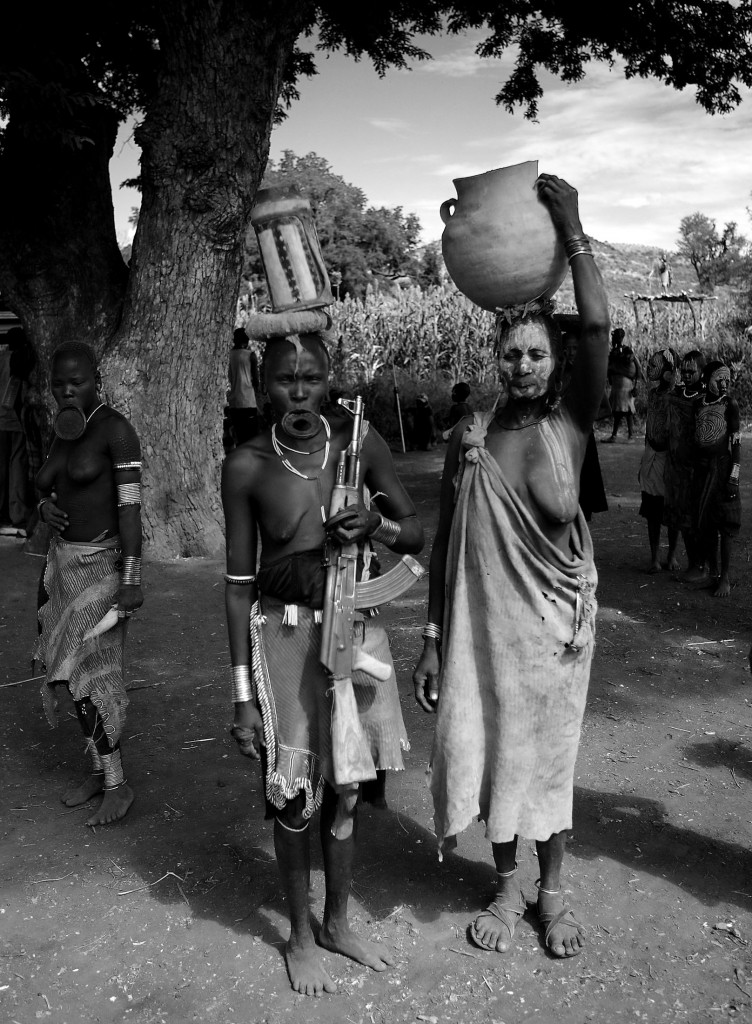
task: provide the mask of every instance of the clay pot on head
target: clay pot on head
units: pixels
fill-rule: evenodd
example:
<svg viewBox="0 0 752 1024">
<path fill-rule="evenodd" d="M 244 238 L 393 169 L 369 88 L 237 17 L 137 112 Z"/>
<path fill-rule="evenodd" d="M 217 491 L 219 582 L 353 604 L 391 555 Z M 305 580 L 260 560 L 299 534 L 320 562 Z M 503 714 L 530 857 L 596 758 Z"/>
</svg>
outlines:
<svg viewBox="0 0 752 1024">
<path fill-rule="evenodd" d="M 294 186 L 264 188 L 257 192 L 251 215 L 251 223 L 256 233 L 269 292 L 274 312 L 314 309 L 330 305 L 333 301 L 329 280 L 321 252 L 310 203 Z"/>
<path fill-rule="evenodd" d="M 440 214 L 445 227 L 442 237 L 442 251 L 447 271 L 459 290 L 479 306 L 490 311 L 553 295 L 566 276 L 568 265 L 563 246 L 559 241 L 548 210 L 538 198 L 534 185 L 538 175 L 537 160 L 522 163 L 454 180 L 458 199 L 448 199 L 441 205 Z"/>
</svg>

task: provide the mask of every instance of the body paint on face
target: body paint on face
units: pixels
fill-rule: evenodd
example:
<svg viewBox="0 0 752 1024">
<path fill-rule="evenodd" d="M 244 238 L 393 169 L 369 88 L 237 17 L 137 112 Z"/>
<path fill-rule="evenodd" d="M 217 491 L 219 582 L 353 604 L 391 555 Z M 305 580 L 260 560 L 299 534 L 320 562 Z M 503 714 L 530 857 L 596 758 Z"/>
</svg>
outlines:
<svg viewBox="0 0 752 1024">
<path fill-rule="evenodd" d="M 552 377 L 556 366 L 556 360 L 550 336 L 543 323 L 531 319 L 514 325 L 502 338 L 500 356 L 500 374 L 512 397 L 531 400 L 545 396 L 550 390 Z"/>
<path fill-rule="evenodd" d="M 717 397 L 721 395 L 727 394 L 730 389 L 731 379 L 731 374 L 729 368 L 724 366 L 714 371 L 711 375 L 708 381 L 708 391 L 713 395 Z"/>
</svg>

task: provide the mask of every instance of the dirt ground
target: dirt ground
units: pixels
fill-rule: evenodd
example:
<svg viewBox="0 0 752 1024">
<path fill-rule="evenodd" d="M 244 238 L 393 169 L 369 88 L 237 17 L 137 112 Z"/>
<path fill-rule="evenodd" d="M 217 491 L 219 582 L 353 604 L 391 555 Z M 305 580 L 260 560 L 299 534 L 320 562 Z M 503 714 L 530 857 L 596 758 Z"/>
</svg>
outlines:
<svg viewBox="0 0 752 1024">
<path fill-rule="evenodd" d="M 591 523 L 600 578 L 598 640 L 576 778 L 574 827 L 566 873 L 567 896 L 587 925 L 588 950 L 565 963 L 546 954 L 532 917 L 519 923 L 512 953 L 482 953 L 466 940 L 466 924 L 489 896 L 494 874 L 480 824 L 466 830 L 456 853 L 438 863 L 425 775 L 433 721 L 414 704 L 410 674 L 419 650 L 427 585 L 421 583 L 382 614 L 392 640 L 411 747 L 405 772 L 388 780 L 389 811 L 363 810 L 351 909 L 356 927 L 393 947 L 397 968 L 379 975 L 329 953 L 324 957 L 340 991 L 314 1001 L 290 992 L 281 951 L 288 930 L 257 768 L 237 755 L 228 733 L 230 706 L 220 561 L 192 560 L 146 565 L 146 605 L 132 623 L 127 655 L 132 702 L 124 736 L 124 760 L 137 799 L 124 822 L 94 831 L 83 826 L 90 809 L 64 809 L 58 795 L 82 764 L 82 743 L 70 702 L 63 704 L 59 729 L 50 730 L 42 713 L 37 681 L 8 686 L 31 675 L 28 658 L 35 634 L 35 590 L 42 559 L 22 553 L 20 540 L 0 540 L 3 600 L 0 630 L 2 657 L 0 908 L 0 1018 L 18 1024 L 83 1022 L 281 1024 L 303 1013 L 312 1024 L 361 1024 L 486 1022 L 490 1024 L 752 1020 L 752 688 L 746 658 L 750 642 L 750 511 L 732 558 L 732 597 L 722 602 L 668 574 L 646 575 L 647 539 L 635 480 L 643 443 L 599 446 L 611 509 Z M 443 451 L 395 456 L 432 539 Z M 533 843 L 520 843 L 521 876 L 530 899 L 537 874 Z M 323 911 L 323 872 L 315 843 L 312 889 L 316 917 Z M 742 471 L 742 498 L 752 510 L 752 477 Z"/>
</svg>

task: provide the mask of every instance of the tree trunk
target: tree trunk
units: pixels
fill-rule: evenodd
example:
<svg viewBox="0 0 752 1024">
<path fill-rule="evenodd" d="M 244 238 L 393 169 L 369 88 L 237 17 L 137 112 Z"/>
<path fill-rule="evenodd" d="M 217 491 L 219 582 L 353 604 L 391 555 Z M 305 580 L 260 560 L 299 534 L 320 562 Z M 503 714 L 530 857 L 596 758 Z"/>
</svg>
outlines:
<svg viewBox="0 0 752 1024">
<path fill-rule="evenodd" d="M 114 405 L 129 417 L 140 436 L 144 454 L 144 530 L 149 552 L 156 557 L 218 554 L 225 547 L 219 487 L 223 411 L 242 260 L 242 245 L 255 192 L 265 170 L 271 129 L 286 64 L 298 34 L 301 3 L 254 4 L 252 17 L 244 0 L 175 0 L 161 4 L 160 46 L 164 61 L 154 100 L 136 136 L 142 149 L 141 172 L 143 199 L 134 245 L 122 325 L 108 348 L 103 365 L 106 390 Z"/>
</svg>

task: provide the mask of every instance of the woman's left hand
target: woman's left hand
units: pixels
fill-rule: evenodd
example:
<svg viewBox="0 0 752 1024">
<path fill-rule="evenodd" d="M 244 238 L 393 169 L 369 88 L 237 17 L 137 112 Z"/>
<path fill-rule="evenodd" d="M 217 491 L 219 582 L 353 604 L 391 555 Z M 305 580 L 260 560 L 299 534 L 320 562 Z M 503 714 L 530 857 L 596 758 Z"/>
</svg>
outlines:
<svg viewBox="0 0 752 1024">
<path fill-rule="evenodd" d="M 560 235 L 566 238 L 576 234 L 582 233 L 578 207 L 578 192 L 564 180 L 554 175 L 543 173 L 536 179 L 535 186 L 539 199 L 545 204 L 549 211 L 554 225 Z"/>
<path fill-rule="evenodd" d="M 353 505 L 347 507 L 328 519 L 324 524 L 325 531 L 342 544 L 349 544 L 356 543 L 368 537 L 379 525 L 380 519 L 377 513 L 366 509 L 364 505 Z"/>
<path fill-rule="evenodd" d="M 144 600 L 141 586 L 127 585 L 121 585 L 119 590 L 117 606 L 118 614 L 119 618 L 128 617 L 136 610 L 142 606 Z"/>
</svg>

